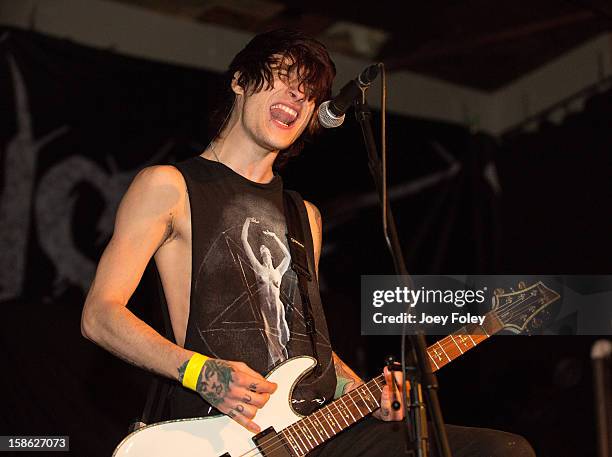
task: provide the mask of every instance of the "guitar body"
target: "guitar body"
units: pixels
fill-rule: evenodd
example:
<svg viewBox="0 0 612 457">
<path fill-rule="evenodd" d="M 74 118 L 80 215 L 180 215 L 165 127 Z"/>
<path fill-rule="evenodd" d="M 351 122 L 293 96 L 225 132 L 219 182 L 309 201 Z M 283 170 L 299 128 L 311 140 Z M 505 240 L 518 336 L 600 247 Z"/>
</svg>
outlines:
<svg viewBox="0 0 612 457">
<path fill-rule="evenodd" d="M 233 457 L 241 456 L 256 447 L 251 437 L 255 435 L 227 416 L 216 416 L 168 421 L 146 426 L 128 435 L 116 448 L 113 457 L 217 457 L 227 452 Z M 278 388 L 263 408 L 258 411 L 254 421 L 264 430 L 272 425 L 277 432 L 297 421 L 302 417 L 294 411 L 290 403 L 293 389 L 299 380 L 315 367 L 316 360 L 308 356 L 301 356 L 286 360 L 267 375 L 266 379 L 278 384 Z"/>
</svg>

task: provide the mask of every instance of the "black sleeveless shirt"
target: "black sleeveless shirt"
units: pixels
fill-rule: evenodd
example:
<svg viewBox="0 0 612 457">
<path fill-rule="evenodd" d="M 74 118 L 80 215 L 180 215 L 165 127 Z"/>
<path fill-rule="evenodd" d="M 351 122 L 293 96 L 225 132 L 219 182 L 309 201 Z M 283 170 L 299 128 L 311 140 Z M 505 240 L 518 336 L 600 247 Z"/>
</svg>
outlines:
<svg viewBox="0 0 612 457">
<path fill-rule="evenodd" d="M 290 264 L 283 207 L 283 187 L 281 177 L 276 174 L 270 183 L 263 184 L 250 181 L 223 164 L 198 156 L 175 165 L 186 181 L 191 211 L 192 261 L 190 312 L 186 331 L 185 348 L 216 358 L 242 361 L 264 376 L 274 367 L 288 358 L 299 355 L 312 355 L 311 343 L 305 327 L 297 277 Z M 311 299 L 317 334 L 317 348 L 321 372 L 317 378 L 312 374 L 300 381 L 293 394 L 292 405 L 297 412 L 306 415 L 333 398 L 336 382 L 327 327 L 316 286 L 316 299 Z M 177 384 L 170 396 L 170 415 L 174 418 L 197 417 L 220 413 L 193 392 Z M 312 270 L 312 246 L 310 242 L 310 261 Z"/>
</svg>

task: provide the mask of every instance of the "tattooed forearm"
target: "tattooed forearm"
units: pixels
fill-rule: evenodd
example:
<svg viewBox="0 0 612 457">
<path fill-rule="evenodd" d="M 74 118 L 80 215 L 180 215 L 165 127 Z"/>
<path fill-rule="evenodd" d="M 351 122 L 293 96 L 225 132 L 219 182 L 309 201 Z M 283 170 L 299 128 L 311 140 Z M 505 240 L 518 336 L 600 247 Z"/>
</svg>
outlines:
<svg viewBox="0 0 612 457">
<path fill-rule="evenodd" d="M 187 365 L 188 365 L 189 361 L 190 360 L 186 360 L 178 369 L 178 380 L 181 384 L 183 381 L 184 377 Z"/>
<path fill-rule="evenodd" d="M 351 390 L 355 387 L 363 383 L 363 381 L 334 353 L 332 353 L 336 375 L 337 383 L 334 398 L 337 398 Z"/>
</svg>

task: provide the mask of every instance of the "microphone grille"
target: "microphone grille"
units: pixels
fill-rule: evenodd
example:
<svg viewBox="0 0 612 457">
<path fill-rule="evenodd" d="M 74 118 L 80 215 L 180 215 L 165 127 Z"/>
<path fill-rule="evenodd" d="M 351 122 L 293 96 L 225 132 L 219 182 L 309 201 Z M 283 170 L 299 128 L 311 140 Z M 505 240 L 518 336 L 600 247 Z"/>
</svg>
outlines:
<svg viewBox="0 0 612 457">
<path fill-rule="evenodd" d="M 330 112 L 329 107 L 330 101 L 325 101 L 319 106 L 318 113 L 318 117 L 321 125 L 325 128 L 332 128 L 339 127 L 344 122 L 345 116 L 344 114 L 339 117 L 334 115 Z"/>
</svg>

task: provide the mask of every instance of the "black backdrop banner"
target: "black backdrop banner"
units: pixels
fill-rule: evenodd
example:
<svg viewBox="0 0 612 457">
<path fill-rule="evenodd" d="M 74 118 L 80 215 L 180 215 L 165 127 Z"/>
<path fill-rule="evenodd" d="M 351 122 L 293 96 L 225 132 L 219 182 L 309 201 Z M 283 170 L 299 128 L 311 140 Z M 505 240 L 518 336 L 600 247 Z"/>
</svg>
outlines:
<svg viewBox="0 0 612 457">
<path fill-rule="evenodd" d="M 80 311 L 98 259 L 111 234 L 116 207 L 134 175 L 146 165 L 174 162 L 199 153 L 209 140 L 208 119 L 220 91 L 221 76 L 209 72 L 130 58 L 21 30 L 0 28 L 0 164 L 0 367 L 0 435 L 70 435 L 71 455 L 109 456 L 143 406 L 149 376 L 86 341 L 80 334 Z M 505 143 L 456 125 L 389 115 L 390 192 L 409 269 L 414 274 L 495 274 L 612 273 L 609 234 L 612 229 L 609 212 L 604 211 L 610 200 L 610 140 L 609 133 L 610 106 L 599 98 L 584 115 L 571 119 L 570 129 L 551 127 L 541 134 L 522 135 Z M 501 428 L 526 435 L 540 456 L 594 455 L 594 439 L 588 360 L 589 339 L 570 338 L 534 343 L 534 339 L 499 338 L 440 373 L 443 405 L 448 422 Z M 334 348 L 364 377 L 378 374 L 384 355 L 399 352 L 398 339 L 359 337 L 359 306 L 360 274 L 390 274 L 393 269 L 381 235 L 380 216 L 358 126 L 349 118 L 343 128 L 327 132 L 286 168 L 283 175 L 287 187 L 300 190 L 306 198 L 318 204 L 323 214 L 325 241 L 321 266 L 321 286 Z M 128 306 L 145 321 L 160 324 L 154 291 L 146 277 Z M 579 432 L 587 444 L 572 438 Z"/>
<path fill-rule="evenodd" d="M 206 138 L 208 111 L 217 92 L 220 76 L 203 71 L 153 63 L 78 46 L 68 42 L 14 29 L 0 29 L 0 97 L 2 104 L 0 127 L 0 147 L 2 163 L 0 205 L 1 230 L 0 235 L 0 281 L 2 364 L 4 374 L 1 382 L 0 434 L 70 434 L 73 455 L 108 455 L 142 408 L 147 376 L 100 350 L 80 336 L 80 312 L 99 257 L 112 232 L 116 208 L 134 175 L 146 165 L 173 161 L 199 153 Z M 150 305 L 154 297 L 137 292 L 132 310 L 154 322 L 156 307 Z"/>
</svg>

